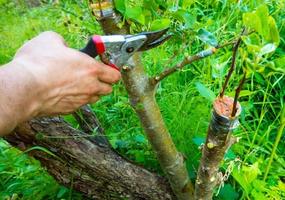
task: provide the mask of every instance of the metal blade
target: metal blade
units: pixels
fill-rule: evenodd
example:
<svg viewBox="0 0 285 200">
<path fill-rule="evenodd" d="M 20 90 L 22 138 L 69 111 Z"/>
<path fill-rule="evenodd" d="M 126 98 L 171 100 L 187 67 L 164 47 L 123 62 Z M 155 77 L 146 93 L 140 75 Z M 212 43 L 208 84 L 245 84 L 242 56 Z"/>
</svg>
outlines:
<svg viewBox="0 0 285 200">
<path fill-rule="evenodd" d="M 156 47 L 159 46 L 165 42 L 173 36 L 171 35 L 167 35 L 149 44 L 145 45 L 142 46 L 144 47 L 139 48 L 138 52 L 139 51 L 145 51 Z"/>
<path fill-rule="evenodd" d="M 145 51 L 151 49 L 160 45 L 166 41 L 172 36 L 170 35 L 164 35 L 167 33 L 168 29 L 169 28 L 158 31 L 150 32 L 145 32 L 138 34 L 141 35 L 145 35 L 147 38 L 146 42 L 137 50 L 139 51 Z"/>
</svg>

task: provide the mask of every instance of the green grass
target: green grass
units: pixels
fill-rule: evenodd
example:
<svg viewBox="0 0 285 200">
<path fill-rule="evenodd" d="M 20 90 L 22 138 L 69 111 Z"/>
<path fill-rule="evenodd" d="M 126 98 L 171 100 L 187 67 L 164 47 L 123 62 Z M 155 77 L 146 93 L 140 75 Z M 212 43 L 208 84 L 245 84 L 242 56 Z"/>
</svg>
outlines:
<svg viewBox="0 0 285 200">
<path fill-rule="evenodd" d="M 239 4 L 232 0 L 214 1 L 205 1 L 201 0 L 185 8 L 195 17 L 191 29 L 182 29 L 180 21 L 175 21 L 172 25 L 172 30 L 175 34 L 172 40 L 163 46 L 144 54 L 144 64 L 148 73 L 152 75 L 182 60 L 184 54 L 193 54 L 208 47 L 195 36 L 198 29 L 204 28 L 213 33 L 221 43 L 225 42 L 239 34 L 242 27 L 242 13 L 251 12 L 262 3 L 267 2 L 270 13 L 275 19 L 281 38 L 279 46 L 274 52 L 257 59 L 256 55 L 244 43 L 239 51 L 239 55 L 236 72 L 227 89 L 227 94 L 233 96 L 238 83 L 241 78 L 243 68 L 250 69 L 240 100 L 243 110 L 240 120 L 241 124 L 235 135 L 241 138 L 240 142 L 233 147 L 223 164 L 223 171 L 233 166 L 233 172 L 226 185 L 215 199 L 285 199 L 285 150 L 284 135 L 281 134 L 281 140 L 275 140 L 279 134 L 281 109 L 284 105 L 285 88 L 284 65 L 277 60 L 285 57 L 285 45 L 284 41 L 285 27 L 284 1 L 246 0 Z M 200 94 L 196 87 L 198 81 L 218 95 L 230 62 L 231 48 L 227 48 L 219 51 L 216 55 L 198 62 L 167 78 L 158 86 L 157 99 L 167 126 L 177 147 L 185 156 L 190 175 L 193 179 L 199 162 L 200 154 L 198 147 L 205 136 L 210 117 L 211 102 Z M 78 49 L 84 45 L 84 41 L 90 34 L 101 33 L 98 25 L 89 13 L 85 4 L 78 1 L 62 1 L 58 4 L 44 4 L 40 7 L 28 8 L 21 4 L 17 5 L 11 1 L 0 0 L 0 7 L 0 65 L 9 62 L 18 48 L 27 40 L 46 30 L 53 30 L 63 35 L 69 45 Z M 122 83 L 116 85 L 113 94 L 103 98 L 96 104 L 92 105 L 105 128 L 112 145 L 119 151 L 140 164 L 144 164 L 147 168 L 161 172 L 158 164 L 144 135 L 137 117 L 128 102 L 127 94 Z M 38 162 L 8 145 L 4 142 L 0 142 L 0 173 L 1 180 L 0 191 L 0 200 L 17 194 L 22 199 L 81 199 L 79 195 L 72 196 L 69 190 L 56 183 L 40 166 Z M 262 47 L 266 42 L 262 37 L 253 33 L 252 40 L 260 40 L 258 45 Z M 163 17 L 172 18 L 171 11 L 166 10 Z M 168 63 L 168 58 L 172 57 L 174 51 L 179 53 Z M 269 162 L 274 148 L 276 149 L 272 163 Z M 267 169 L 269 169 L 268 176 L 264 179 Z"/>
</svg>

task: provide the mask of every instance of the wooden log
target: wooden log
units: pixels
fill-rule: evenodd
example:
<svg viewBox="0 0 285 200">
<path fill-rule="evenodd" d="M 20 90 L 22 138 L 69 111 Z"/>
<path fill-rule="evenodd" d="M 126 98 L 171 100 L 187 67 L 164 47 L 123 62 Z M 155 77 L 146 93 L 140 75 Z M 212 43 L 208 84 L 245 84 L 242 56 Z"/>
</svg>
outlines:
<svg viewBox="0 0 285 200">
<path fill-rule="evenodd" d="M 60 118 L 41 118 L 34 119 L 27 123 L 20 125 L 16 130 L 14 134 L 10 135 L 6 138 L 12 145 L 20 147 L 23 150 L 33 146 L 41 146 L 48 150 L 49 154 L 43 151 L 34 150 L 30 153 L 37 159 L 47 168 L 48 172 L 52 175 L 61 183 L 69 187 L 72 183 L 74 189 L 82 192 L 88 197 L 95 199 L 101 199 L 112 200 L 124 198 L 140 200 L 147 199 L 163 200 L 174 199 L 169 185 L 165 179 L 155 174 L 150 172 L 143 168 L 128 161 L 119 155 L 113 150 L 107 146 L 97 142 L 94 137 L 80 131 L 72 128 Z"/>
</svg>

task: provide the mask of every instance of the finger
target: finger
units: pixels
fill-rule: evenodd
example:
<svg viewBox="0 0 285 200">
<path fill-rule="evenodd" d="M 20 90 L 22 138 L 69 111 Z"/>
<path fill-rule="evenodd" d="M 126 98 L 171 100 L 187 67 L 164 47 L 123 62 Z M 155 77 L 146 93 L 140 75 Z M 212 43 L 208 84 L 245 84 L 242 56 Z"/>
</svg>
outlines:
<svg viewBox="0 0 285 200">
<path fill-rule="evenodd" d="M 95 103 L 101 98 L 98 96 L 94 96 L 90 98 L 89 103 Z"/>
<path fill-rule="evenodd" d="M 105 84 L 107 83 L 100 82 L 100 84 L 97 84 L 96 88 L 93 89 L 95 89 L 95 93 L 92 95 L 97 95 L 95 96 L 102 95 L 106 95 L 111 93 L 112 91 L 112 86 L 109 84 Z"/>
<path fill-rule="evenodd" d="M 37 37 L 34 39 L 40 39 L 42 43 L 43 42 L 46 42 L 50 44 L 53 43 L 58 44 L 62 44 L 66 45 L 66 44 L 63 37 L 57 33 L 52 31 L 46 31 L 42 33 Z"/>
<path fill-rule="evenodd" d="M 94 60 L 94 70 L 93 68 L 94 76 L 96 73 L 96 75 L 100 81 L 111 84 L 115 83 L 119 81 L 121 77 L 121 73 L 117 70 L 109 66 L 102 63 L 98 62 Z"/>
</svg>

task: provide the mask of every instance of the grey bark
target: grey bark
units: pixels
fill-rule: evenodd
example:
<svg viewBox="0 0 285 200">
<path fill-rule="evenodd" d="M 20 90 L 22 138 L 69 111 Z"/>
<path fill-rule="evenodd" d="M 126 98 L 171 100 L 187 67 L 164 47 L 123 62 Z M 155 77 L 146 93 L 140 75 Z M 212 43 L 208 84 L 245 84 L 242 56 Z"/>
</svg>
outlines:
<svg viewBox="0 0 285 200">
<path fill-rule="evenodd" d="M 42 165 L 46 167 L 49 173 L 55 177 L 59 182 L 69 187 L 72 183 L 74 189 L 82 192 L 87 196 L 94 199 L 113 200 L 123 198 L 143 200 L 145 199 L 162 200 L 174 199 L 170 187 L 165 179 L 155 174 L 150 172 L 139 166 L 133 164 L 120 156 L 114 151 L 107 146 L 99 143 L 91 136 L 72 128 L 60 118 L 41 118 L 39 119 L 34 119 L 29 122 L 18 127 L 15 133 L 6 138 L 11 144 L 22 148 L 22 150 L 34 146 L 42 146 L 55 155 L 53 156 L 42 151 L 32 151 L 32 155 L 37 159 L 41 161 Z"/>
</svg>

